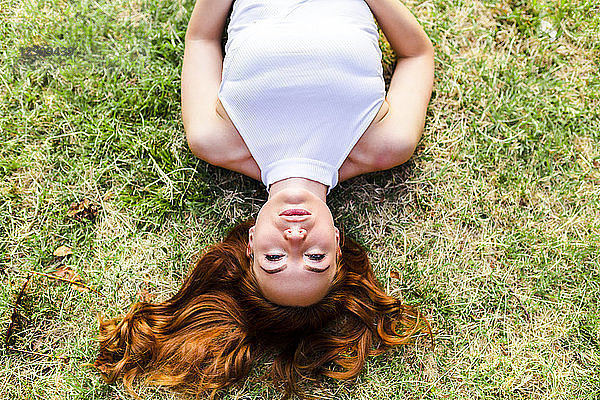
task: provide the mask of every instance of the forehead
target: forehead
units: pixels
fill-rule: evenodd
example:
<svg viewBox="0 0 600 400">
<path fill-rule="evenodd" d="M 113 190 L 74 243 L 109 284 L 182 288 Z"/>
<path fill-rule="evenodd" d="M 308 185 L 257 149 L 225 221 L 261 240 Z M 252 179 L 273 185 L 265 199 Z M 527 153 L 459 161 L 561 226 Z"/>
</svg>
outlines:
<svg viewBox="0 0 600 400">
<path fill-rule="evenodd" d="M 320 263 L 315 264 L 316 266 L 307 265 L 301 261 L 299 262 L 294 261 L 286 263 L 275 268 L 271 269 L 262 266 L 260 261 L 255 261 L 253 265 L 257 265 L 264 272 L 269 275 L 273 275 L 282 271 L 287 270 L 289 265 L 291 270 L 300 270 L 322 274 L 328 271 L 331 266 L 330 260 L 326 260 L 321 266 Z"/>
<path fill-rule="evenodd" d="M 259 284 L 263 289 L 268 288 L 272 289 L 277 288 L 280 290 L 285 290 L 285 288 L 292 288 L 308 290 L 313 290 L 319 287 L 327 287 L 332 281 L 336 271 L 336 262 L 328 263 L 326 269 L 321 268 L 322 272 L 316 272 L 312 271 L 303 263 L 297 263 L 291 264 L 285 268 L 275 273 L 269 273 L 260 267 L 260 263 L 255 259 L 252 270 Z"/>
</svg>

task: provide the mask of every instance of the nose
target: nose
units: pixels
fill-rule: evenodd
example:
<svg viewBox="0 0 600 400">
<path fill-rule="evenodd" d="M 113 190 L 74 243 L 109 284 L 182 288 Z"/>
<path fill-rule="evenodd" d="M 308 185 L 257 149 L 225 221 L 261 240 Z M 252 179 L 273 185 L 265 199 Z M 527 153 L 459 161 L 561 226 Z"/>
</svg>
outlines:
<svg viewBox="0 0 600 400">
<path fill-rule="evenodd" d="M 289 228 L 284 230 L 284 235 L 285 239 L 290 240 L 304 240 L 306 236 L 307 232 L 306 230 L 302 228 L 295 227 L 293 228 Z"/>
</svg>

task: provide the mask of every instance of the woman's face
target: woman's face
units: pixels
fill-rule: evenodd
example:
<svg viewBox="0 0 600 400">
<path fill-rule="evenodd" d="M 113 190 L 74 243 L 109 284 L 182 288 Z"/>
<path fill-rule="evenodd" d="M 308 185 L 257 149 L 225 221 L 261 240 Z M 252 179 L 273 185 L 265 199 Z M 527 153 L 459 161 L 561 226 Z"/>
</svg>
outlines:
<svg viewBox="0 0 600 400">
<path fill-rule="evenodd" d="M 255 225 L 249 230 L 248 256 L 253 255 L 252 268 L 262 293 L 268 299 L 277 304 L 291 306 L 307 306 L 315 303 L 322 299 L 329 289 L 337 268 L 336 262 L 339 254 L 339 231 L 334 225 L 330 210 L 324 202 L 308 190 L 295 188 L 282 190 L 270 197 L 258 214 Z"/>
</svg>

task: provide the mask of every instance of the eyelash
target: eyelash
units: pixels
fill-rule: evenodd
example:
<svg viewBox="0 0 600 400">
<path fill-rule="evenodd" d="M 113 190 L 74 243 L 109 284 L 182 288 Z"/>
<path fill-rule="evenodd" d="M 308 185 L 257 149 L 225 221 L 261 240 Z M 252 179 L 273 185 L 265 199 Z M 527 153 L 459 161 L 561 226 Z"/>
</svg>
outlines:
<svg viewBox="0 0 600 400">
<path fill-rule="evenodd" d="M 283 255 L 275 254 L 277 255 L 266 254 L 265 256 L 265 260 L 273 262 L 281 260 L 283 257 Z M 324 259 L 325 258 L 325 254 L 307 254 L 306 256 L 312 261 L 320 261 Z"/>
</svg>

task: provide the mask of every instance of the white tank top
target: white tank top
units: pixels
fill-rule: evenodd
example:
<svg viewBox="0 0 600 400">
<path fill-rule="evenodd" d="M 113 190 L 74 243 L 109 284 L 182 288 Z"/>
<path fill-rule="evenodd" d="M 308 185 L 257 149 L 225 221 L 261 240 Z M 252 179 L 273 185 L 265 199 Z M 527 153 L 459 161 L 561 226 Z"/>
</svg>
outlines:
<svg viewBox="0 0 600 400">
<path fill-rule="evenodd" d="M 229 26 L 219 97 L 224 108 L 260 168 L 262 181 L 268 188 L 273 182 L 292 177 L 302 177 L 323 183 L 331 189 L 337 184 L 339 168 L 376 115 L 385 97 L 385 92 L 377 28 L 372 14 L 364 0 L 235 0 Z"/>
</svg>

